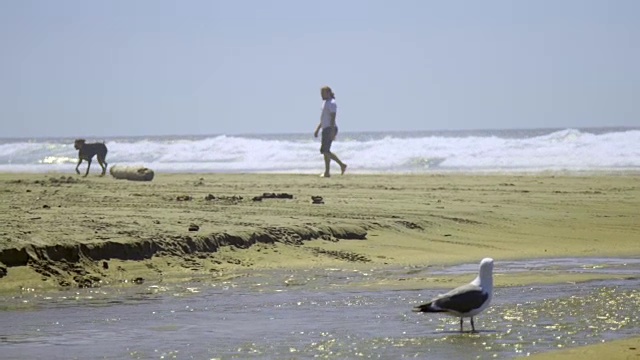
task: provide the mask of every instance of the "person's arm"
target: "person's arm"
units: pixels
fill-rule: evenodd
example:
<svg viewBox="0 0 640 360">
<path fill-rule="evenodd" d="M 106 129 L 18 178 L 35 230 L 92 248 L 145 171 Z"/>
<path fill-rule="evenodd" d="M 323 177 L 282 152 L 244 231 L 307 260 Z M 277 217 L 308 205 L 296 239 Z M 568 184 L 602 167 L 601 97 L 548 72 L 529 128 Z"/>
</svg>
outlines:
<svg viewBox="0 0 640 360">
<path fill-rule="evenodd" d="M 314 132 L 314 137 L 318 137 L 319 130 L 321 129 L 322 121 L 320 121 L 316 128 Z"/>
<path fill-rule="evenodd" d="M 331 126 L 335 129 L 337 129 L 336 121 L 336 117 L 337 113 L 335 112 L 331 112 L 330 115 L 330 120 Z M 334 130 L 333 135 L 333 139 L 334 141 L 337 135 L 337 130 Z"/>
<path fill-rule="evenodd" d="M 337 130 L 336 118 L 337 114 L 337 106 L 334 101 L 331 103 L 330 104 L 330 122 L 331 126 Z M 333 135 L 333 139 L 334 141 L 337 134 L 337 131 L 334 131 Z"/>
</svg>

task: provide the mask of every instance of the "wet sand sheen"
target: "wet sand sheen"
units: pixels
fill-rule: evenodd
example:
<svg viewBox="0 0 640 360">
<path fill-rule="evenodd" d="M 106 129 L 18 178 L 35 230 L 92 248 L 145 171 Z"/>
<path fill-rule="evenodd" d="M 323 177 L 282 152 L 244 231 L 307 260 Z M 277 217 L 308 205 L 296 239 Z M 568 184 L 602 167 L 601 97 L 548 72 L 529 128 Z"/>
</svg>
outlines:
<svg viewBox="0 0 640 360">
<path fill-rule="evenodd" d="M 222 279 L 247 270 L 328 268 L 369 269 L 404 266 L 417 268 L 460 263 L 475 263 L 484 256 L 494 257 L 498 268 L 500 260 L 565 257 L 640 257 L 640 213 L 640 178 L 636 175 L 360 175 L 336 176 L 325 180 L 312 175 L 205 174 L 159 174 L 149 183 L 118 181 L 111 178 L 82 178 L 60 174 L 0 174 L 0 223 L 6 224 L 0 233 L 0 273 L 0 292 L 9 293 L 25 288 L 39 290 L 63 287 L 118 285 L 154 281 L 179 282 L 205 278 Z M 551 278 L 545 272 L 496 277 L 496 286 L 602 279 L 602 275 L 566 274 Z M 405 288 L 448 287 L 450 282 L 423 279 L 422 283 L 404 284 Z M 379 288 L 398 286 L 383 282 L 370 285 Z M 313 204 L 313 196 L 322 196 L 323 204 Z M 264 194 L 287 194 L 293 197 L 271 197 Z"/>
</svg>

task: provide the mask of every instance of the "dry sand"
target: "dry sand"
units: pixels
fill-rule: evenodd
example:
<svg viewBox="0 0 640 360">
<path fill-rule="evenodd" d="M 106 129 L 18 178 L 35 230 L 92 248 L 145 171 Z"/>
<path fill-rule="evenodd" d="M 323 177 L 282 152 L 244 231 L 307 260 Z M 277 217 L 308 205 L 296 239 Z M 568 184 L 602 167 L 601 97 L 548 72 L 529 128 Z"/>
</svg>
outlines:
<svg viewBox="0 0 640 360">
<path fill-rule="evenodd" d="M 487 256 L 502 260 L 561 257 L 640 257 L 640 178 L 639 174 L 593 175 L 345 175 L 327 179 L 309 175 L 253 174 L 157 174 L 152 182 L 135 182 L 91 175 L 85 178 L 67 174 L 0 174 L 0 291 L 5 293 L 24 290 L 39 291 L 58 287 L 109 286 L 154 281 L 182 281 L 196 278 L 221 279 L 247 270 L 292 269 L 314 267 L 366 268 L 443 265 L 457 263 L 474 263 Z M 599 275 L 559 274 L 553 277 L 534 273 L 496 276 L 496 286 L 592 280 Z M 448 286 L 452 284 L 427 278 L 413 282 L 361 284 L 365 286 L 418 288 Z M 313 196 L 322 196 L 322 203 L 313 204 Z"/>
</svg>

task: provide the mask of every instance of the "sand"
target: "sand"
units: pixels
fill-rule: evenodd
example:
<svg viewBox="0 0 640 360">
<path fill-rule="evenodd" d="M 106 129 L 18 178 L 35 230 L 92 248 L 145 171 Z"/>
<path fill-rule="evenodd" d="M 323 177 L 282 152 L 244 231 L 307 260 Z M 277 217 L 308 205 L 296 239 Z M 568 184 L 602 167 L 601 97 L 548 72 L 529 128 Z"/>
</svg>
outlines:
<svg viewBox="0 0 640 360">
<path fill-rule="evenodd" d="M 640 337 L 618 340 L 592 345 L 535 354 L 527 358 L 537 360 L 567 360 L 571 359 L 590 360 L 599 360 L 603 359 L 612 360 L 628 360 L 640 358 Z"/>
<path fill-rule="evenodd" d="M 63 287 L 119 286 L 150 281 L 183 281 L 195 278 L 220 279 L 248 271 L 318 267 L 362 268 L 417 267 L 476 262 L 487 256 L 502 260 L 567 257 L 640 257 L 640 178 L 639 174 L 405 175 L 346 175 L 320 179 L 317 175 L 249 174 L 157 174 L 150 182 L 136 182 L 105 177 L 53 174 L 0 174 L 0 292 L 41 291 Z M 593 280 L 603 275 L 561 274 L 554 276 L 521 273 L 496 277 L 496 286 Z M 382 281 L 361 286 L 388 288 L 448 287 L 459 279 L 443 281 L 426 278 L 400 284 Z"/>
<path fill-rule="evenodd" d="M 559 176 L 555 175 L 360 175 L 338 176 L 327 179 L 311 175 L 249 174 L 162 174 L 150 182 L 136 182 L 92 175 L 86 178 L 63 174 L 0 174 L 0 258 L 1 268 L 0 289 L 9 290 L 19 285 L 42 289 L 61 286 L 102 286 L 138 278 L 168 280 L 200 275 L 227 276 L 242 270 L 312 267 L 377 267 L 424 266 L 474 262 L 487 256 L 502 260 L 560 257 L 640 257 L 640 175 Z M 580 274 L 548 278 L 533 273 L 497 279 L 499 285 L 507 286 L 531 283 L 593 280 Z M 322 197 L 321 203 L 314 203 L 312 197 Z"/>
</svg>

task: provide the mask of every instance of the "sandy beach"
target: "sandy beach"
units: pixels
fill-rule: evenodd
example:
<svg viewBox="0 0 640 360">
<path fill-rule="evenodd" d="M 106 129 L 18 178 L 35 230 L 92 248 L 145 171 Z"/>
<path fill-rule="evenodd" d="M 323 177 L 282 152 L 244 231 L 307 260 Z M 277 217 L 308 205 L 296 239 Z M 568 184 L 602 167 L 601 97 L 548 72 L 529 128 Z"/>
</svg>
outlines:
<svg viewBox="0 0 640 360">
<path fill-rule="evenodd" d="M 476 262 L 486 256 L 494 257 L 498 268 L 501 260 L 576 257 L 640 257 L 640 178 L 637 174 L 535 175 L 336 175 L 328 179 L 310 175 L 254 174 L 159 174 L 150 182 L 135 182 L 91 175 L 85 178 L 69 174 L 4 174 L 0 175 L 0 291 L 5 294 L 73 287 L 133 286 L 148 281 L 183 281 L 196 278 L 214 281 L 248 271 L 318 267 L 354 268 L 417 267 Z M 598 275 L 571 273 L 551 276 L 535 272 L 497 275 L 496 287 L 596 280 Z M 447 288 L 462 280 L 453 277 L 444 279 L 422 278 L 400 283 L 380 281 L 358 285 L 373 288 Z"/>
<path fill-rule="evenodd" d="M 227 174 L 164 174 L 149 182 L 135 182 L 92 175 L 86 178 L 64 174 L 1 174 L 0 261 L 6 274 L 0 281 L 4 292 L 23 286 L 38 288 L 65 286 L 103 286 L 137 278 L 170 280 L 202 275 L 227 276 L 238 270 L 335 266 L 344 267 L 425 266 L 470 262 L 474 263 L 486 255 L 501 260 L 559 257 L 640 257 L 640 177 L 632 175 L 603 176 L 503 175 L 350 175 L 325 179 L 309 175 Z M 543 279 L 534 275 L 497 278 L 498 286 L 554 281 L 589 280 L 576 274 Z M 322 203 L 312 203 L 315 196 L 322 197 Z"/>
</svg>

